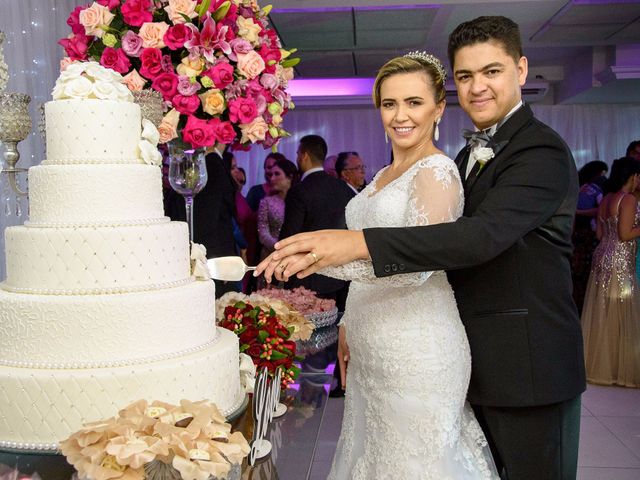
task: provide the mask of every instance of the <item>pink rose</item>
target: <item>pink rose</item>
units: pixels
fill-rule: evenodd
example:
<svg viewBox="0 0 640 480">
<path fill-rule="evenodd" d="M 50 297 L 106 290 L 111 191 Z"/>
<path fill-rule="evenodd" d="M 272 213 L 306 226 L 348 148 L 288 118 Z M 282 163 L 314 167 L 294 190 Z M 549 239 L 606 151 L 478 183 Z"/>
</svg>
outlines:
<svg viewBox="0 0 640 480">
<path fill-rule="evenodd" d="M 133 70 L 123 77 L 123 81 L 130 91 L 139 91 L 143 89 L 145 84 L 146 84 L 146 80 L 138 74 L 137 70 L 133 68 Z"/>
<path fill-rule="evenodd" d="M 71 13 L 67 20 L 67 24 L 71 27 L 73 34 L 85 34 L 84 26 L 80 23 L 79 16 L 80 12 L 89 6 L 77 6 Z"/>
<path fill-rule="evenodd" d="M 142 38 L 144 48 L 163 48 L 165 45 L 163 41 L 163 38 L 169 27 L 168 23 L 162 22 L 144 22 L 137 34 Z"/>
<path fill-rule="evenodd" d="M 195 0 L 169 0 L 169 5 L 164 8 L 168 15 L 172 23 L 177 24 L 185 23 L 184 15 L 190 18 L 193 18 L 197 16 L 195 10 L 197 3 Z"/>
<path fill-rule="evenodd" d="M 109 26 L 115 16 L 108 8 L 97 3 L 93 3 L 90 7 L 83 10 L 79 14 L 79 21 L 84 26 L 86 34 L 99 37 L 103 36 L 105 32 L 103 26 Z"/>
<path fill-rule="evenodd" d="M 159 143 L 165 143 L 177 137 L 177 128 L 179 121 L 180 117 L 180 113 L 176 110 L 172 109 L 164 116 L 158 129 L 160 136 Z"/>
<path fill-rule="evenodd" d="M 190 28 L 183 24 L 179 24 L 170 27 L 165 34 L 163 39 L 166 46 L 171 50 L 176 50 L 182 48 L 187 40 L 192 38 L 192 32 Z"/>
<path fill-rule="evenodd" d="M 279 86 L 279 82 L 277 77 L 275 76 L 277 75 L 271 74 L 266 73 L 260 76 L 260 83 L 264 88 L 269 90 L 272 91 Z"/>
<path fill-rule="evenodd" d="M 152 82 L 152 88 L 158 91 L 162 94 L 165 101 L 171 101 L 173 97 L 177 94 L 178 76 L 172 73 L 164 72 L 155 77 Z"/>
<path fill-rule="evenodd" d="M 178 94 L 173 97 L 172 102 L 173 107 L 178 111 L 183 114 L 189 115 L 193 114 L 197 110 L 200 105 L 200 98 L 196 95 L 185 96 Z"/>
<path fill-rule="evenodd" d="M 60 62 L 60 71 L 62 72 L 71 64 L 75 62 L 71 59 L 72 58 L 67 57 L 63 57 Z"/>
<path fill-rule="evenodd" d="M 242 75 L 249 79 L 253 79 L 263 72 L 265 68 L 265 63 L 261 56 L 255 51 L 251 51 L 246 54 L 238 54 L 238 69 Z"/>
<path fill-rule="evenodd" d="M 228 85 L 233 82 L 234 78 L 234 67 L 228 63 L 224 62 L 220 62 L 206 71 L 201 75 L 209 77 L 213 81 L 214 85 L 218 89 L 224 89 Z"/>
<path fill-rule="evenodd" d="M 72 35 L 68 38 L 59 40 L 59 44 L 64 48 L 67 55 L 69 57 L 73 60 L 88 60 L 87 52 L 88 50 L 88 45 L 91 40 L 91 38 L 83 34 L 75 34 L 77 35 Z"/>
<path fill-rule="evenodd" d="M 240 97 L 229 102 L 229 119 L 233 122 L 247 124 L 254 120 L 258 114 L 256 105 L 254 101 L 250 99 Z"/>
<path fill-rule="evenodd" d="M 136 33 L 131 30 L 128 30 L 121 40 L 122 44 L 122 48 L 125 53 L 129 56 L 134 57 L 139 57 L 143 47 L 143 43 L 142 39 Z"/>
<path fill-rule="evenodd" d="M 112 10 L 120 5 L 120 0 L 94 0 L 101 5 L 105 6 Z"/>
<path fill-rule="evenodd" d="M 253 143 L 264 140 L 268 130 L 268 126 L 262 117 L 257 117 L 251 122 L 247 124 L 240 123 L 240 127 L 242 134 L 241 143 L 245 143 L 250 140 L 252 144 Z"/>
<path fill-rule="evenodd" d="M 161 61 L 161 67 L 164 72 L 173 73 L 174 73 L 174 69 L 172 61 L 170 55 L 163 55 Z"/>
<path fill-rule="evenodd" d="M 211 122 L 214 120 L 219 120 L 215 126 L 216 137 L 218 142 L 224 144 L 229 144 L 233 142 L 236 137 L 236 132 L 233 126 L 230 122 L 226 121 L 221 121 L 218 119 L 212 119 Z"/>
<path fill-rule="evenodd" d="M 216 137 L 215 136 L 215 127 L 204 120 L 202 120 L 190 115 L 187 120 L 186 124 L 182 131 L 184 141 L 190 143 L 195 148 L 211 146 L 215 144 Z"/>
<path fill-rule="evenodd" d="M 123 74 L 129 71 L 131 64 L 128 58 L 121 49 L 115 49 L 111 47 L 106 47 L 100 59 L 100 64 L 117 72 Z"/>
<path fill-rule="evenodd" d="M 153 21 L 153 14 L 150 12 L 151 4 L 150 0 L 126 0 L 120 9 L 125 23 L 132 26 L 136 26 L 140 27 L 143 23 Z"/>
<path fill-rule="evenodd" d="M 274 62 L 272 65 L 275 71 L 275 64 L 281 60 L 281 54 L 279 49 L 271 48 L 263 44 L 260 49 L 259 53 L 262 58 L 267 66 L 269 66 L 269 62 Z M 272 71 L 268 73 L 273 73 Z"/>
<path fill-rule="evenodd" d="M 163 71 L 161 61 L 162 63 L 162 54 L 160 49 L 148 48 L 142 50 L 140 57 L 141 63 L 140 74 L 149 79 L 153 79 Z"/>
<path fill-rule="evenodd" d="M 178 92 L 179 94 L 185 96 L 189 96 L 193 95 L 197 93 L 201 87 L 200 83 L 196 81 L 192 83 L 190 77 L 185 76 L 183 75 L 179 75 Z"/>
<path fill-rule="evenodd" d="M 229 42 L 232 50 L 232 53 L 228 55 L 229 59 L 237 62 L 237 55 L 241 54 L 245 54 L 253 50 L 251 43 L 244 39 L 240 38 L 235 38 Z"/>
</svg>

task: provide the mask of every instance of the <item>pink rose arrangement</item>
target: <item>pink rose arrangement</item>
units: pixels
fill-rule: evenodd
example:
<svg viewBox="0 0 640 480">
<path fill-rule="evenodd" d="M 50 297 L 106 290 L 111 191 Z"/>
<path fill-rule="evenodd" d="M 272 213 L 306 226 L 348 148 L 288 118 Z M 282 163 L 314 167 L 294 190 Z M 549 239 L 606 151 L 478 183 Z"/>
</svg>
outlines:
<svg viewBox="0 0 640 480">
<path fill-rule="evenodd" d="M 60 64 L 67 65 L 73 61 L 94 61 L 123 75 L 126 85 L 133 91 L 151 88 L 161 93 L 165 107 L 165 115 L 160 126 L 160 144 L 178 138 L 196 148 L 210 146 L 216 143 L 231 144 L 236 149 L 247 149 L 252 143 L 274 148 L 279 139 L 289 135 L 281 126 L 284 115 L 294 106 L 286 89 L 298 59 L 289 56 L 296 51 L 283 49 L 275 31 L 269 25 L 267 19 L 270 7 L 260 8 L 255 0 L 95 0 L 92 5 L 75 7 L 67 21 L 72 33 L 59 41 L 68 56 Z"/>
</svg>

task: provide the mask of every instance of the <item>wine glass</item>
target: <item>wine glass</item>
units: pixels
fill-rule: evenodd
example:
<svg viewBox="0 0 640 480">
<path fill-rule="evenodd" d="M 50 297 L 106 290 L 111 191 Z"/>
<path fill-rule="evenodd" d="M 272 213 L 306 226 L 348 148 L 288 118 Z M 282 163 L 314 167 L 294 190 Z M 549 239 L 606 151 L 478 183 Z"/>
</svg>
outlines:
<svg viewBox="0 0 640 480">
<path fill-rule="evenodd" d="M 218 257 L 207 260 L 207 264 L 212 278 L 217 280 L 226 281 L 238 281 L 242 280 L 246 272 L 254 270 L 258 267 L 250 267 L 246 265 L 241 257 L 237 256 L 226 256 L 222 257 Z"/>
<path fill-rule="evenodd" d="M 185 200 L 186 218 L 189 227 L 190 239 L 193 243 L 194 238 L 193 215 L 193 206 L 194 196 L 201 191 L 207 182 L 207 174 L 205 156 L 205 150 L 202 148 L 193 149 L 190 145 L 179 142 L 169 142 L 169 154 L 170 158 L 168 179 L 171 186 L 174 190 L 182 195 Z"/>
</svg>

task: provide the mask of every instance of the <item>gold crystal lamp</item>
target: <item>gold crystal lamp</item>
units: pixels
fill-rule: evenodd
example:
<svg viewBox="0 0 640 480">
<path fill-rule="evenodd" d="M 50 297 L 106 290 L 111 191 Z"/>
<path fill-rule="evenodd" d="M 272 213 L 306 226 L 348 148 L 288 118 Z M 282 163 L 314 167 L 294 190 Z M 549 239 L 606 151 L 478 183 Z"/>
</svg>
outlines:
<svg viewBox="0 0 640 480">
<path fill-rule="evenodd" d="M 2 46 L 4 39 L 4 34 L 0 31 L 0 141 L 4 147 L 3 162 L 1 169 L 2 175 L 7 175 L 11 187 L 16 196 L 26 196 L 28 192 L 20 190 L 17 180 L 17 175 L 28 170 L 16 167 L 20 157 L 17 145 L 28 136 L 32 128 L 32 122 L 28 110 L 28 106 L 31 100 L 30 96 L 21 93 L 5 92 L 8 77 L 7 69 L 2 50 Z"/>
</svg>

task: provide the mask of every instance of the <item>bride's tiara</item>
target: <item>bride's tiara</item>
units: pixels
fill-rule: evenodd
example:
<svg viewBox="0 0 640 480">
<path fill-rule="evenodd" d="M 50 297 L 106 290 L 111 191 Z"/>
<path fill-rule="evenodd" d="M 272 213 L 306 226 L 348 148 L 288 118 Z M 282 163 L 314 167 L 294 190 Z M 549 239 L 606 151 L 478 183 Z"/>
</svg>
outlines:
<svg viewBox="0 0 640 480">
<path fill-rule="evenodd" d="M 422 61 L 433 66 L 438 72 L 442 80 L 442 84 L 444 85 L 446 80 L 446 72 L 442 64 L 436 56 L 429 54 L 423 51 L 411 51 L 404 55 L 404 57 Z"/>
</svg>

